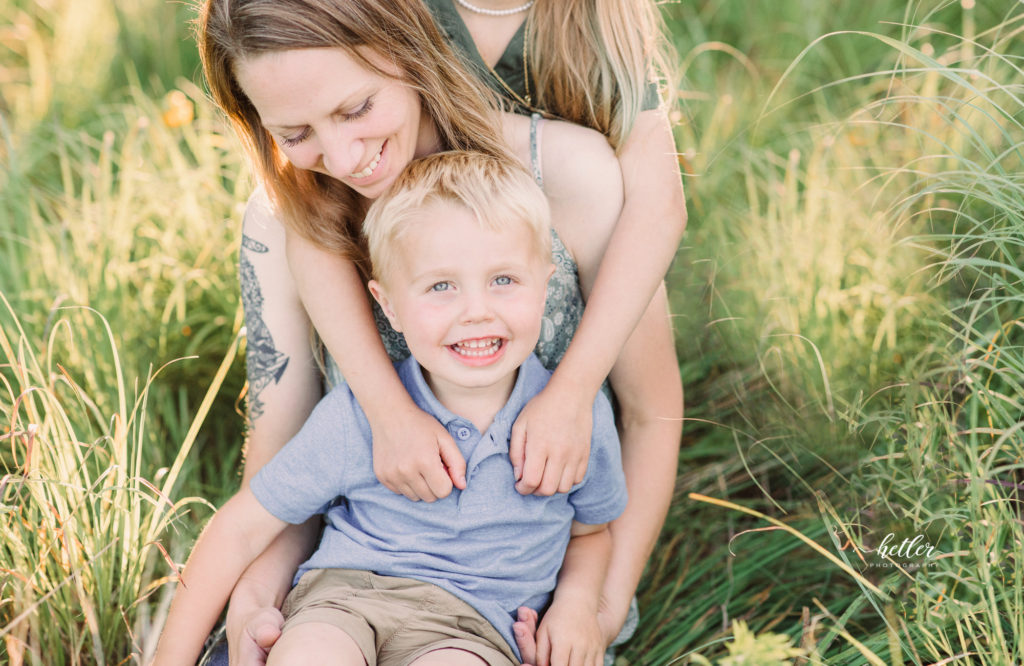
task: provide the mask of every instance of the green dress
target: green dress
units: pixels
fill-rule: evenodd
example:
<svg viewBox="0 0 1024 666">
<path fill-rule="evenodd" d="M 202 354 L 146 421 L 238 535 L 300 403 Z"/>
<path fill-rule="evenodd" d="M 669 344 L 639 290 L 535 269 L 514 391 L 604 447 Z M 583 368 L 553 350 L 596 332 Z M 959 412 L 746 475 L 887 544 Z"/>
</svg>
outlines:
<svg viewBox="0 0 1024 666">
<path fill-rule="evenodd" d="M 469 69 L 474 72 L 478 79 L 484 82 L 512 104 L 513 110 L 518 113 L 529 114 L 531 110 L 521 106 L 502 84 L 502 80 L 518 97 L 526 99 L 526 69 L 523 56 L 525 33 L 525 22 L 521 25 L 510 40 L 505 50 L 491 71 L 478 52 L 468 29 L 455 7 L 453 0 L 424 0 L 439 27 L 451 46 L 462 56 Z M 646 87 L 642 104 L 643 111 L 657 108 L 660 102 L 657 83 L 651 81 Z M 564 0 L 552 0 L 560 2 Z"/>
</svg>

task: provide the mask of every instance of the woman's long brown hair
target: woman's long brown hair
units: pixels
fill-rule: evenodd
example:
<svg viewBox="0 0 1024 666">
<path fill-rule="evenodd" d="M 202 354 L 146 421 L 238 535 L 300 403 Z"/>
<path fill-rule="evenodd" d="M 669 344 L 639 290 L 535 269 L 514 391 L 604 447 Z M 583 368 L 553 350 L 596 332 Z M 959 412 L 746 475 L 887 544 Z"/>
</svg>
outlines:
<svg viewBox="0 0 1024 666">
<path fill-rule="evenodd" d="M 424 4 L 417 0 L 205 0 L 195 27 L 204 72 L 212 97 L 225 112 L 251 156 L 286 224 L 319 246 L 357 261 L 365 271 L 365 254 L 360 236 L 363 204 L 352 188 L 329 176 L 293 167 L 286 159 L 270 134 L 263 128 L 258 113 L 237 82 L 234 68 L 241 59 L 276 51 L 315 48 L 341 48 L 372 71 L 388 76 L 366 58 L 367 51 L 377 53 L 401 72 L 401 80 L 414 88 L 421 97 L 424 111 L 435 123 L 443 150 L 472 150 L 507 158 L 512 158 L 500 135 L 494 102 L 475 78 L 465 71 L 445 42 Z"/>
</svg>

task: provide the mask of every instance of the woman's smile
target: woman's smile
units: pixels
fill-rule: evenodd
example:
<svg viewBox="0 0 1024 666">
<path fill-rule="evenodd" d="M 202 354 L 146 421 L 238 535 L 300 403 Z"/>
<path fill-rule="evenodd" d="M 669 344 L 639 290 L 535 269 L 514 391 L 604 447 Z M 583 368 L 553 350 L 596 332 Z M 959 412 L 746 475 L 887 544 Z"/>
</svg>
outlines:
<svg viewBox="0 0 1024 666">
<path fill-rule="evenodd" d="M 380 162 L 386 141 L 381 147 L 366 168 L 356 173 L 350 174 L 350 177 L 356 179 L 365 179 L 372 175 Z"/>
</svg>

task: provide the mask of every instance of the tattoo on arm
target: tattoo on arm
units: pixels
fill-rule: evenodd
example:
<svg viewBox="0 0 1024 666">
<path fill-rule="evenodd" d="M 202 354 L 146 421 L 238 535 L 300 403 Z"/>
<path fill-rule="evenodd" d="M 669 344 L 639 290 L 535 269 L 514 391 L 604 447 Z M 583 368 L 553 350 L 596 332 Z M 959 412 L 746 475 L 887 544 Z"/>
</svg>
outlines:
<svg viewBox="0 0 1024 666">
<path fill-rule="evenodd" d="M 263 299 L 255 269 L 247 257 L 249 252 L 264 254 L 270 250 L 267 246 L 243 234 L 241 249 L 239 255 L 239 274 L 247 334 L 247 350 L 246 357 L 249 388 L 248 395 L 249 426 L 263 413 L 264 405 L 260 398 L 260 394 L 267 386 L 280 380 L 288 364 L 289 357 L 277 350 L 269 330 L 263 319 Z"/>
</svg>

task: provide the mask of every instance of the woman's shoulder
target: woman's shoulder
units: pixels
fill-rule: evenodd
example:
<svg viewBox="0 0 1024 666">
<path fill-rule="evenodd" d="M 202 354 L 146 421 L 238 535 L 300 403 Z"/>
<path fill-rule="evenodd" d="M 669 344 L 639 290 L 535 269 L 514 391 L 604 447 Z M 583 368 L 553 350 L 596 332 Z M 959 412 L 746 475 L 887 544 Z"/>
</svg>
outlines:
<svg viewBox="0 0 1024 666">
<path fill-rule="evenodd" d="M 276 246 L 285 242 L 285 229 L 278 215 L 265 187 L 261 184 L 251 194 L 245 204 L 242 225 L 243 242 L 247 239 L 266 245 Z"/>
<path fill-rule="evenodd" d="M 542 148 L 540 156 L 546 177 L 545 188 L 553 196 L 566 196 L 581 191 L 588 191 L 608 185 L 621 185 L 621 173 L 615 153 L 605 136 L 596 130 L 560 120 L 545 120 L 538 130 L 542 135 Z"/>
<path fill-rule="evenodd" d="M 522 163 L 529 168 L 539 159 L 545 191 L 551 197 L 573 196 L 581 192 L 592 192 L 596 188 L 611 184 L 621 187 L 621 173 L 616 156 L 606 137 L 595 130 L 561 120 L 544 119 L 532 128 L 534 135 L 531 139 L 531 117 L 510 113 L 503 113 L 503 129 L 506 140 Z"/>
</svg>

